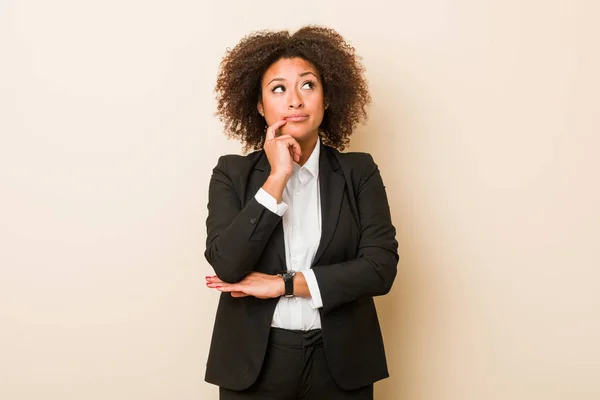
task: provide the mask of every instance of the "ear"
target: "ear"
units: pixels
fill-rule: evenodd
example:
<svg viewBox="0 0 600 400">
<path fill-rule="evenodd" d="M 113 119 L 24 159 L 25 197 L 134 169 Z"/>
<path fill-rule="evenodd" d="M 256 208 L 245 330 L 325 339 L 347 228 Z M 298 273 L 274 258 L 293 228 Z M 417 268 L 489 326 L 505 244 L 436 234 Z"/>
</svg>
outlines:
<svg viewBox="0 0 600 400">
<path fill-rule="evenodd" d="M 264 112 L 262 100 L 260 97 L 257 104 L 257 108 L 260 115 L 264 117 Z"/>
</svg>

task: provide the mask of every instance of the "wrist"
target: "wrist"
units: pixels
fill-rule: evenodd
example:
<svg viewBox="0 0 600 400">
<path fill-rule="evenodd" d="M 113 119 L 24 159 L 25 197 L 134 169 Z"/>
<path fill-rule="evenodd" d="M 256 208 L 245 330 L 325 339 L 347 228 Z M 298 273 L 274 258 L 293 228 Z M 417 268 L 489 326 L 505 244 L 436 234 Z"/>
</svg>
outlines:
<svg viewBox="0 0 600 400">
<path fill-rule="evenodd" d="M 283 278 L 280 273 L 276 275 L 271 275 L 271 279 L 273 280 L 273 284 L 275 288 L 275 295 L 272 297 L 280 297 L 284 296 L 285 292 L 285 284 Z"/>
<path fill-rule="evenodd" d="M 284 290 L 282 296 L 287 297 L 295 297 L 296 291 L 294 283 L 294 279 L 297 273 L 292 270 L 287 270 L 278 275 L 280 276 L 284 286 Z"/>
<path fill-rule="evenodd" d="M 269 182 L 269 180 L 273 182 L 274 183 L 283 184 L 285 185 L 289 179 L 291 175 L 292 174 L 283 173 L 276 171 L 271 171 L 267 179 Z"/>
<path fill-rule="evenodd" d="M 285 284 L 284 280 L 281 276 L 277 276 L 278 280 L 278 297 L 283 297 L 285 294 Z"/>
<path fill-rule="evenodd" d="M 271 173 L 261 188 L 264 190 L 271 196 L 277 200 L 277 204 L 281 203 L 282 197 L 283 192 L 286 186 L 289 177 L 287 176 L 275 173 Z"/>
</svg>

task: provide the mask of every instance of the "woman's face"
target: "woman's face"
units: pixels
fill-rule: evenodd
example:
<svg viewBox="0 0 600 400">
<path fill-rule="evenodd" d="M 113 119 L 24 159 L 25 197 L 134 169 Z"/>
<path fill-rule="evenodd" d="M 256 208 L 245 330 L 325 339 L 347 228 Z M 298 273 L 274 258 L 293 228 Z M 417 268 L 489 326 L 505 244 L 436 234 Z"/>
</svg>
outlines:
<svg viewBox="0 0 600 400">
<path fill-rule="evenodd" d="M 313 139 L 318 136 L 318 128 L 322 121 L 325 109 L 324 94 L 320 77 L 315 67 L 310 62 L 298 57 L 293 58 L 281 59 L 271 65 L 266 71 L 261 81 L 262 96 L 258 103 L 258 111 L 264 116 L 268 126 L 282 119 L 286 119 L 287 123 L 281 128 L 281 134 L 289 134 L 297 140 L 302 141 Z"/>
</svg>

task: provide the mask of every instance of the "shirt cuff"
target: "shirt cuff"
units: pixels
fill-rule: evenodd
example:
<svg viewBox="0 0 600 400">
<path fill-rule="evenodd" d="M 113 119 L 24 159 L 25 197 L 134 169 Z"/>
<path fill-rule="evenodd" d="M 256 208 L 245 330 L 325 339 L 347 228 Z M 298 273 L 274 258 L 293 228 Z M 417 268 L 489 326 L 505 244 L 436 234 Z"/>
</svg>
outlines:
<svg viewBox="0 0 600 400">
<path fill-rule="evenodd" d="M 302 271 L 308 287 L 311 297 L 311 305 L 313 309 L 317 309 L 323 307 L 323 305 L 319 287 L 313 270 L 310 269 L 306 271 Z"/>
<path fill-rule="evenodd" d="M 288 205 L 282 201 L 278 205 L 276 199 L 263 189 L 261 187 L 257 193 L 256 192 L 255 198 L 259 203 L 272 212 L 282 217 L 288 207 Z"/>
</svg>

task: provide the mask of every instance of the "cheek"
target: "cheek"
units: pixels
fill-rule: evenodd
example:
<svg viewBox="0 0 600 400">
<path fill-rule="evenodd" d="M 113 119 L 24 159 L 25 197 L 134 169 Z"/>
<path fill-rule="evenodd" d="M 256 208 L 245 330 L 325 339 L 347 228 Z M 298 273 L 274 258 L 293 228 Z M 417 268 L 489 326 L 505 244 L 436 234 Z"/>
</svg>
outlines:
<svg viewBox="0 0 600 400">
<path fill-rule="evenodd" d="M 269 99 L 265 101 L 263 101 L 263 107 L 265 114 L 271 118 L 277 118 L 280 113 L 281 115 L 281 109 L 285 110 L 285 103 L 278 99 Z"/>
<path fill-rule="evenodd" d="M 325 105 L 324 97 L 322 93 L 315 93 L 314 95 L 309 97 L 307 100 L 312 104 L 312 108 L 315 110 L 320 111 L 324 111 L 324 103 Z"/>
<path fill-rule="evenodd" d="M 316 100 L 311 106 L 311 110 L 312 109 L 314 114 L 320 118 L 322 118 L 324 114 L 325 111 L 324 106 L 324 102 L 320 100 Z"/>
</svg>

